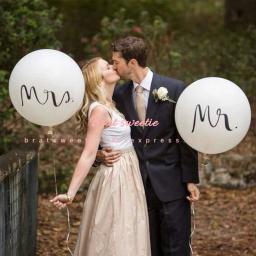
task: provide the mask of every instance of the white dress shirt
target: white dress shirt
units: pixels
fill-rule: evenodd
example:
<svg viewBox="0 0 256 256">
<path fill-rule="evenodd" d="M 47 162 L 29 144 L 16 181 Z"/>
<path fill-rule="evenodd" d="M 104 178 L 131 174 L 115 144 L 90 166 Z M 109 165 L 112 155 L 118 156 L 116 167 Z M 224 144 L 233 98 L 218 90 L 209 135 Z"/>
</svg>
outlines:
<svg viewBox="0 0 256 256">
<path fill-rule="evenodd" d="M 148 71 L 145 77 L 141 82 L 140 84 L 133 82 L 134 87 L 133 90 L 133 103 L 135 107 L 135 99 L 136 95 L 135 88 L 139 85 L 143 87 L 144 103 L 145 103 L 146 111 L 147 109 L 148 102 L 150 90 L 153 77 L 153 73 L 148 67 Z"/>
</svg>

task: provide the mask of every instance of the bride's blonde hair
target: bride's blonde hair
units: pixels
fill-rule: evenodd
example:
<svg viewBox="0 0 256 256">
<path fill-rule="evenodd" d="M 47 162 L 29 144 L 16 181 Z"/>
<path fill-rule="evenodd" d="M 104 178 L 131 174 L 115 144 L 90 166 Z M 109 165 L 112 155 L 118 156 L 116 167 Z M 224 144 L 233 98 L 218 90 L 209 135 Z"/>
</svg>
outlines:
<svg viewBox="0 0 256 256">
<path fill-rule="evenodd" d="M 78 112 L 76 114 L 76 118 L 78 125 L 77 124 L 77 129 L 78 133 L 85 133 L 87 129 L 88 119 L 88 112 L 90 104 L 94 101 L 97 101 L 105 105 L 109 105 L 107 103 L 106 95 L 104 91 L 104 87 L 102 86 L 103 78 L 100 70 L 98 66 L 98 61 L 103 58 L 97 57 L 95 57 L 87 62 L 82 68 L 82 72 L 84 77 L 85 83 L 85 93 L 82 106 Z"/>
</svg>

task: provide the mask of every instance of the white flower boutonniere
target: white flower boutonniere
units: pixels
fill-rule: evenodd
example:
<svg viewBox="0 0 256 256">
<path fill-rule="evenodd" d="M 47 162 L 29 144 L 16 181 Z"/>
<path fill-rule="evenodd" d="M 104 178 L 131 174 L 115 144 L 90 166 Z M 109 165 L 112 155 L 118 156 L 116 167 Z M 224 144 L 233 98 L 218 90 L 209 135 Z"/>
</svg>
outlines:
<svg viewBox="0 0 256 256">
<path fill-rule="evenodd" d="M 161 87 L 157 89 L 154 89 L 152 92 L 152 93 L 154 97 L 155 101 L 155 102 L 162 101 L 168 101 L 173 103 L 177 103 L 173 100 L 169 98 L 171 97 L 168 96 L 168 91 L 165 87 Z"/>
</svg>

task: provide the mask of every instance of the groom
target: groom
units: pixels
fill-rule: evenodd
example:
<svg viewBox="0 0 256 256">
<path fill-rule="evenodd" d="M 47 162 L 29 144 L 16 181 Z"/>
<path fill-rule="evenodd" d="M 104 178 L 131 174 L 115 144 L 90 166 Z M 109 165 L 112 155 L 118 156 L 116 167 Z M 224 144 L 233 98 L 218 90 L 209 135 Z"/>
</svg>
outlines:
<svg viewBox="0 0 256 256">
<path fill-rule="evenodd" d="M 177 131 L 174 118 L 175 105 L 172 101 L 173 99 L 176 103 L 179 96 L 185 87 L 183 82 L 154 73 L 147 67 L 147 48 L 143 39 L 135 37 L 126 37 L 115 41 L 112 45 L 112 59 L 114 68 L 122 78 L 130 81 L 125 84 L 116 87 L 113 98 L 116 103 L 116 107 L 124 114 L 127 121 L 140 121 L 141 126 L 131 126 L 131 135 L 136 152 L 139 160 L 141 173 L 145 189 L 148 207 L 152 256 L 190 256 L 190 250 L 189 244 L 190 240 L 191 222 L 190 203 L 199 200 L 199 191 L 195 183 L 199 183 L 198 172 L 198 159 L 197 152 L 190 148 L 186 143 L 182 141 Z M 118 160 L 114 151 L 109 149 L 101 151 L 105 164 L 109 165 Z M 155 95 L 153 92 L 161 87 L 163 87 Z M 166 95 L 169 100 L 164 100 Z"/>
</svg>

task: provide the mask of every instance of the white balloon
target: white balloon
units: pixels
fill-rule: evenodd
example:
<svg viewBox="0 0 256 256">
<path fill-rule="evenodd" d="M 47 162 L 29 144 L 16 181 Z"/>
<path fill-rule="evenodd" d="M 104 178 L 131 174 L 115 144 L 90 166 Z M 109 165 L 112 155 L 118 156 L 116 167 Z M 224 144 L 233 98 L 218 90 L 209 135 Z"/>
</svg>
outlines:
<svg viewBox="0 0 256 256">
<path fill-rule="evenodd" d="M 208 77 L 196 81 L 190 85 L 183 91 L 178 100 L 176 105 L 175 116 L 176 125 L 179 132 L 184 141 L 199 152 L 210 154 L 215 154 L 224 152 L 231 149 L 240 143 L 246 134 L 249 128 L 251 120 L 251 109 L 247 98 L 243 91 L 234 83 L 225 79 L 217 77 Z"/>
<path fill-rule="evenodd" d="M 9 95 L 14 106 L 21 116 L 33 123 L 45 126 L 53 126 L 61 123 L 69 119 L 81 106 L 83 100 L 85 88 L 85 84 L 82 72 L 76 62 L 69 56 L 59 51 L 50 49 L 42 49 L 30 53 L 23 57 L 15 66 L 11 74 L 9 81 Z"/>
</svg>

